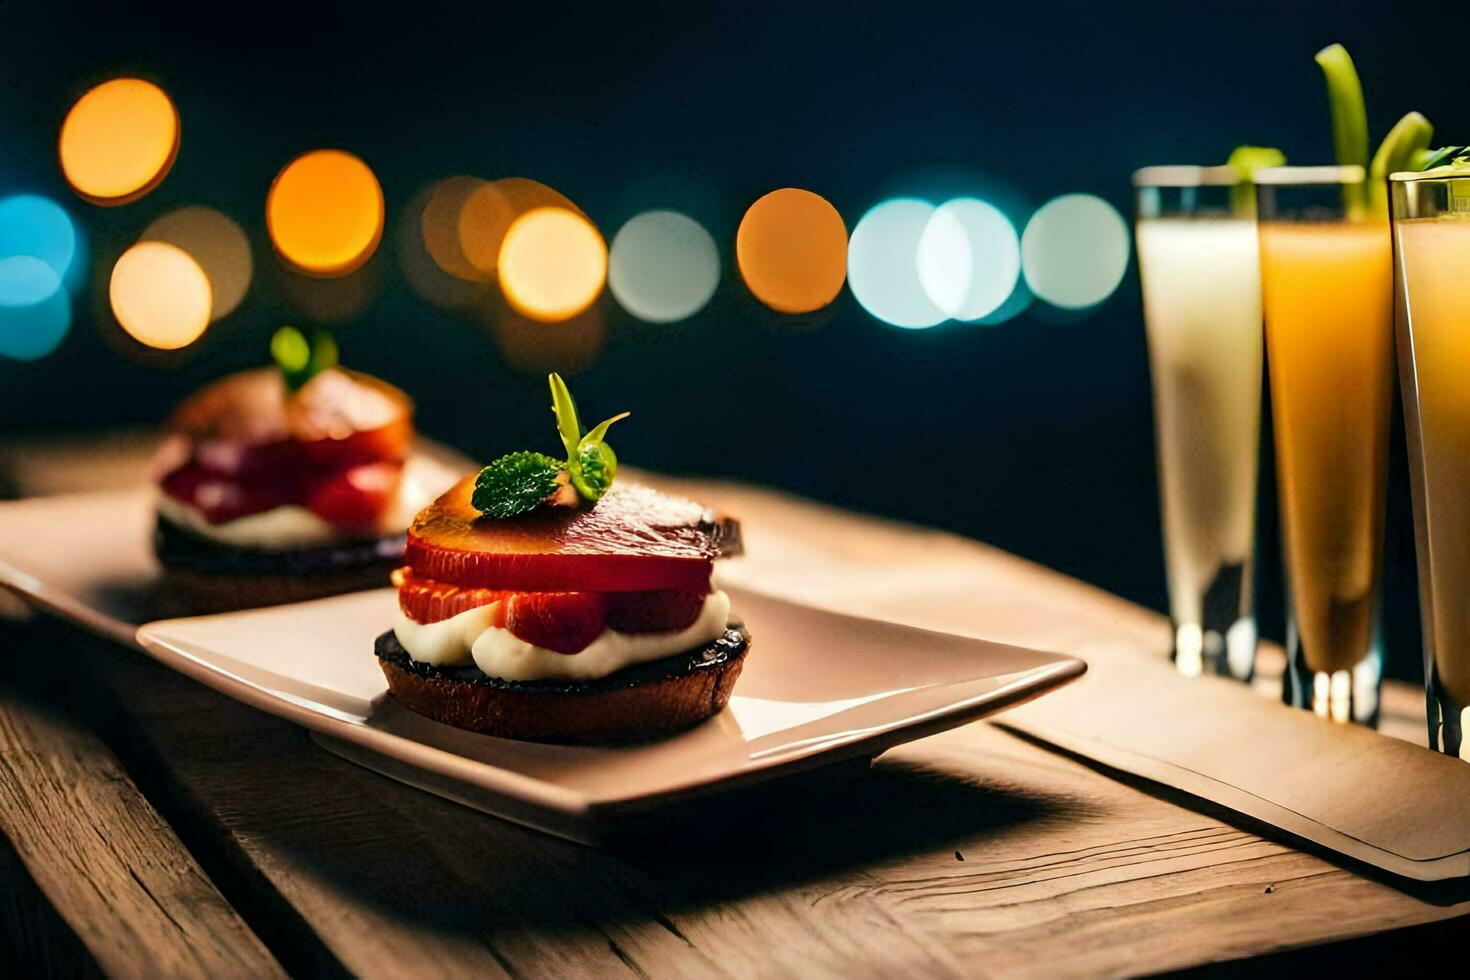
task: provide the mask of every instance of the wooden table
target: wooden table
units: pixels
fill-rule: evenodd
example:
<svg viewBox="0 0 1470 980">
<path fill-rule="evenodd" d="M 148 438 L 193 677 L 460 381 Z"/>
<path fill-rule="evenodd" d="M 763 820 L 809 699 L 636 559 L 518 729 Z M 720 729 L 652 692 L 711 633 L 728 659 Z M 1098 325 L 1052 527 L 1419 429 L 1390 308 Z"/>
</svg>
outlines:
<svg viewBox="0 0 1470 980">
<path fill-rule="evenodd" d="M 0 623 L 0 965 L 0 970 L 191 975 L 305 974 L 578 976 L 1100 974 L 1157 972 L 1271 956 L 1248 967 L 1399 967 L 1461 942 L 1470 893 L 1464 885 L 1407 888 L 1263 837 L 1219 813 L 1200 813 L 1154 788 L 1123 782 L 988 724 L 977 724 L 891 751 L 867 771 L 798 782 L 727 799 L 692 825 L 670 827 L 620 853 L 599 852 L 519 828 L 377 776 L 321 751 L 296 727 L 231 701 L 131 652 L 43 619 Z M 1025 565 L 1026 588 L 1066 590 L 1070 605 L 1131 635 L 1159 629 L 1158 616 L 1049 572 Z M 1390 687 L 1394 724 L 1412 734 L 1414 693 Z M 994 552 L 997 568 L 1020 570 L 1016 559 Z"/>
</svg>

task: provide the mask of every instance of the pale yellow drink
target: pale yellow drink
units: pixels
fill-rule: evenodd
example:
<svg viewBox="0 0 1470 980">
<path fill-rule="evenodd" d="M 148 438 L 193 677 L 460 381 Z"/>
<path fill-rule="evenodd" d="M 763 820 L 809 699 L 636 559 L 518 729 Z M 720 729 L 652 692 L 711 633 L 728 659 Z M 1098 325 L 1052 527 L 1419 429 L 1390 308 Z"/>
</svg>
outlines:
<svg viewBox="0 0 1470 980">
<path fill-rule="evenodd" d="M 1243 621 L 1250 623 L 1249 654 L 1254 652 L 1254 630 L 1250 602 L 1262 364 L 1262 329 L 1256 221 L 1221 217 L 1140 219 L 1136 230 L 1153 390 L 1170 610 L 1176 630 L 1203 635 Z M 1222 576 L 1234 577 L 1236 605 L 1224 624 L 1205 624 L 1204 597 Z"/>
<path fill-rule="evenodd" d="M 1371 651 L 1383 531 L 1388 435 L 1393 364 L 1391 243 L 1387 222 L 1309 222 L 1269 221 L 1260 223 L 1262 286 L 1285 561 L 1303 659 L 1314 673 L 1352 670 Z"/>
<path fill-rule="evenodd" d="M 1427 591 L 1428 632 L 1440 686 L 1460 705 L 1470 705 L 1470 217 L 1447 216 L 1438 218 L 1400 219 L 1395 222 L 1412 354 L 1422 455 L 1421 517 L 1425 527 L 1421 565 L 1428 574 L 1420 586 Z"/>
</svg>

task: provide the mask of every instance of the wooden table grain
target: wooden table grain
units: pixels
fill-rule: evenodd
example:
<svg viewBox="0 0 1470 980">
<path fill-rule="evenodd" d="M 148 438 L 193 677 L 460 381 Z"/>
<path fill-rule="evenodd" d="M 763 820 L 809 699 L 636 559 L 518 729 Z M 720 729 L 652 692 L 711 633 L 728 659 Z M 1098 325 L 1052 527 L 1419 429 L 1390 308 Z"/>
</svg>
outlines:
<svg viewBox="0 0 1470 980">
<path fill-rule="evenodd" d="M 84 966 L 115 973 L 414 976 L 1082 976 L 1198 969 L 1400 968 L 1461 942 L 1470 886 L 1412 886 L 1375 877 L 1156 788 L 1120 779 L 989 724 L 975 724 L 892 750 L 866 771 L 843 771 L 722 798 L 616 852 L 593 850 L 515 826 L 391 781 L 322 751 L 299 728 L 220 696 L 129 651 L 44 619 L 0 625 L 0 831 L 0 888 L 34 899 L 24 912 L 34 942 L 72 941 Z M 1135 638 L 1159 630 L 1158 615 L 994 551 L 994 570 L 1025 591 L 1053 590 L 1089 627 Z M 1406 686 L 1389 686 L 1390 725 L 1414 738 L 1416 697 Z"/>
</svg>

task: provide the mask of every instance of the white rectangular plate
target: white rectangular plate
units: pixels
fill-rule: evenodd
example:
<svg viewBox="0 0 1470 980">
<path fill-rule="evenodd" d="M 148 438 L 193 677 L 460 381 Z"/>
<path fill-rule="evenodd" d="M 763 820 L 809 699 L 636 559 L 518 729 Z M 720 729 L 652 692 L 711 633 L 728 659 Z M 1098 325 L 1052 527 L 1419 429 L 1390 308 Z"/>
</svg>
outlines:
<svg viewBox="0 0 1470 980">
<path fill-rule="evenodd" d="M 753 638 L 750 652 L 728 709 L 706 723 L 672 737 L 632 745 L 578 746 L 529 743 L 464 732 L 420 717 L 389 698 L 372 642 L 392 622 L 397 596 L 389 589 L 288 606 L 146 624 L 137 637 L 150 654 L 219 690 L 304 725 L 328 739 L 324 744 L 355 761 L 499 815 L 580 840 L 597 841 L 608 827 L 634 815 L 710 792 L 828 763 L 873 756 L 896 744 L 952 727 L 1033 698 L 1080 675 L 1086 666 L 1072 658 L 826 612 L 735 589 L 730 597 Z"/>
<path fill-rule="evenodd" d="M 736 589 L 727 590 L 752 636 L 752 648 L 728 710 L 702 725 L 670 738 L 627 746 L 561 746 L 512 741 L 460 731 L 415 715 L 392 701 L 372 650 L 374 638 L 391 625 L 396 599 L 391 588 L 295 605 L 137 625 L 156 571 L 149 546 L 150 510 L 145 492 L 126 491 L 0 503 L 0 583 L 90 629 L 125 642 L 136 642 L 151 656 L 212 688 L 309 728 L 328 749 L 399 780 L 539 829 L 594 844 L 606 841 L 649 812 L 717 791 L 846 760 L 868 759 L 891 747 L 1022 703 L 1078 677 L 1087 669 L 1075 658 L 827 612 Z"/>
</svg>

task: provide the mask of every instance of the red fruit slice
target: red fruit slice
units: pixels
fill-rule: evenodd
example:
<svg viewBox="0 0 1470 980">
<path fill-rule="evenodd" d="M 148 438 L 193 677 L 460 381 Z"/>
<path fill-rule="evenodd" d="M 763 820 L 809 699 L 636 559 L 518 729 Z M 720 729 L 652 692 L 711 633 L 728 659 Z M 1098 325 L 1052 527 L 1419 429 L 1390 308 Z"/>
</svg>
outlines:
<svg viewBox="0 0 1470 980">
<path fill-rule="evenodd" d="M 617 484 L 593 507 L 546 507 L 506 521 L 482 517 L 470 503 L 474 479 L 467 477 L 417 516 L 410 530 L 406 559 L 417 575 L 464 586 L 524 591 L 559 591 L 598 592 L 668 590 L 707 592 L 713 559 L 719 555 L 733 525 L 719 522 L 698 504 L 632 484 Z"/>
<path fill-rule="evenodd" d="M 577 654 L 594 641 L 604 630 L 602 597 L 592 593 L 520 593 L 506 601 L 505 626 L 513 635 L 530 644 L 564 654 Z"/>
<path fill-rule="evenodd" d="M 306 485 L 303 503 L 308 509 L 335 527 L 351 530 L 366 531 L 376 530 L 384 513 L 392 504 L 398 492 L 403 467 L 397 463 L 374 463 L 355 467 L 309 480 Z"/>
<path fill-rule="evenodd" d="M 252 486 L 214 473 L 196 464 L 189 463 L 165 476 L 161 482 L 161 490 L 168 496 L 198 510 L 211 524 L 219 524 L 268 510 L 288 502 L 275 488 L 264 486 Z"/>
<path fill-rule="evenodd" d="M 707 593 L 673 590 L 609 593 L 605 595 L 604 621 L 608 628 L 624 633 L 676 632 L 687 628 L 695 622 L 703 608 Z"/>
<path fill-rule="evenodd" d="M 405 568 L 395 573 L 394 583 L 398 585 L 400 608 L 414 622 L 426 624 L 444 620 L 465 611 L 509 598 L 514 593 L 480 588 L 464 588 L 450 584 L 421 578 Z"/>
</svg>

